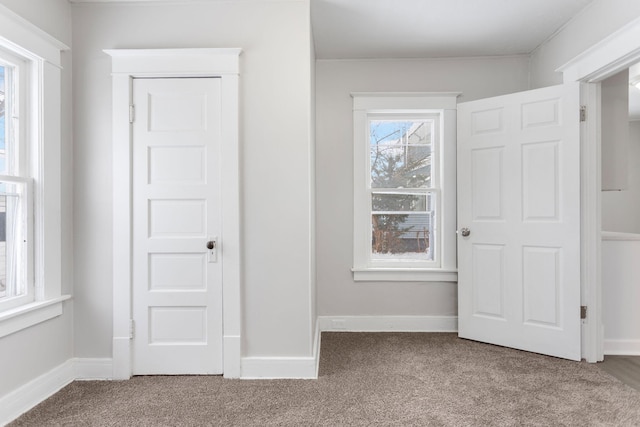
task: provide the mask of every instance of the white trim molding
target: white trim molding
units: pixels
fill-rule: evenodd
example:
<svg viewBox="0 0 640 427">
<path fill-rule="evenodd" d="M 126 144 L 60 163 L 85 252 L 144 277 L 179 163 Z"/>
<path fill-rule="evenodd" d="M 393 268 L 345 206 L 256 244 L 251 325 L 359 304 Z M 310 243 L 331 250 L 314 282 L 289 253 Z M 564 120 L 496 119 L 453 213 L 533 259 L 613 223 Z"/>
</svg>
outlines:
<svg viewBox="0 0 640 427">
<path fill-rule="evenodd" d="M 318 362 L 316 357 L 246 357 L 242 359 L 242 374 L 241 379 L 316 379 Z"/>
<path fill-rule="evenodd" d="M 7 424 L 53 395 L 75 380 L 112 380 L 112 359 L 72 358 L 6 395 L 0 398 L 0 426 Z"/>
<path fill-rule="evenodd" d="M 117 232 L 113 236 L 113 379 L 128 379 L 132 374 L 131 354 L 132 348 L 129 331 L 132 309 L 131 291 L 132 255 L 131 251 L 132 201 L 131 137 L 129 120 L 132 80 L 136 78 L 155 77 L 221 77 L 222 98 L 221 159 L 222 238 L 224 242 L 224 254 L 222 258 L 223 282 L 223 352 L 224 376 L 228 378 L 240 377 L 241 333 L 241 292 L 240 205 L 239 159 L 239 63 L 240 49 L 198 49 L 113 49 L 104 51 L 112 58 L 113 142 L 113 225 Z"/>
<path fill-rule="evenodd" d="M 406 268 L 408 269 L 396 268 L 352 268 L 353 276 L 355 281 L 395 281 L 399 282 L 408 281 L 414 282 L 418 281 L 457 282 L 458 275 L 457 270 Z"/>
<path fill-rule="evenodd" d="M 458 328 L 458 320 L 457 316 L 320 316 L 318 319 L 321 331 L 352 332 L 457 332 Z"/>
<path fill-rule="evenodd" d="M 312 355 L 308 357 L 246 357 L 242 359 L 241 366 L 241 379 L 318 379 L 318 374 L 320 357 L 321 335 L 321 329 L 320 322 L 317 320 L 314 336 Z"/>
<path fill-rule="evenodd" d="M 62 52 L 69 50 L 67 46 L 0 4 L 0 47 L 24 61 L 28 76 L 23 82 L 27 93 L 25 118 L 20 144 L 24 143 L 28 152 L 28 177 L 36 183 L 33 190 L 33 235 L 28 249 L 34 259 L 29 261 L 29 276 L 33 277 L 33 289 L 24 305 L 3 312 L 0 316 L 0 336 L 7 335 L 60 315 L 64 308 L 63 301 L 70 297 L 62 295 L 61 206 L 61 87 Z"/>
<path fill-rule="evenodd" d="M 456 113 L 458 92 L 356 92 L 351 94 L 353 101 L 353 191 L 354 195 L 353 240 L 353 277 L 355 281 L 414 282 L 457 282 L 456 243 Z M 379 259 L 372 256 L 371 238 L 372 232 L 372 196 L 383 189 L 371 187 L 371 177 L 369 129 L 371 120 L 391 120 L 427 120 L 433 123 L 432 144 L 432 182 L 429 187 L 406 188 L 402 190 L 418 194 L 431 194 L 435 200 L 436 212 L 429 240 L 433 256 L 431 260 L 393 258 Z M 388 191 L 395 191 L 401 188 L 389 188 Z M 424 209 L 423 214 L 429 213 Z"/>
<path fill-rule="evenodd" d="M 68 294 L 60 297 L 48 300 L 38 301 L 11 309 L 0 313 L 0 338 L 29 327 L 61 315 L 63 312 L 63 302 L 71 298 Z"/>
<path fill-rule="evenodd" d="M 70 383 L 75 379 L 74 370 L 74 360 L 70 359 L 65 362 L 6 395 L 0 398 L 0 425 L 5 425 L 18 417 L 57 392 Z"/>
<path fill-rule="evenodd" d="M 111 380 L 113 377 L 113 359 L 109 358 L 73 358 L 74 366 L 74 380 Z"/>
<path fill-rule="evenodd" d="M 636 356 L 640 356 L 640 340 L 604 340 L 604 355 L 619 355 Z"/>
<path fill-rule="evenodd" d="M 581 127 L 581 208 L 582 212 L 581 251 L 581 282 L 582 304 L 588 306 L 587 319 L 583 320 L 582 335 L 582 357 L 589 362 L 603 361 L 604 353 L 604 337 L 602 319 L 601 234 L 601 134 L 600 111 L 601 107 L 600 82 L 606 78 L 619 72 L 640 61 L 640 18 L 638 18 L 577 56 L 556 70 L 563 73 L 564 83 L 582 82 L 582 103 L 586 108 L 586 120 Z"/>
<path fill-rule="evenodd" d="M 599 82 L 637 63 L 640 56 L 640 46 L 638 42 L 640 38 L 640 18 L 637 18 L 609 36 L 589 48 L 556 70 L 563 73 L 563 82 L 573 82 L 577 81 L 588 82 Z"/>
</svg>

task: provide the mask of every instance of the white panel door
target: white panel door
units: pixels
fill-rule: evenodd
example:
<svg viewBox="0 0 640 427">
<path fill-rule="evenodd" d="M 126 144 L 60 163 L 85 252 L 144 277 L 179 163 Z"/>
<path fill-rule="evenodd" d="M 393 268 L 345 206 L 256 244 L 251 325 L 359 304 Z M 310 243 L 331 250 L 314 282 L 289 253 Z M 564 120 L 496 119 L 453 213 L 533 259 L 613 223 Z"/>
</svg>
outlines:
<svg viewBox="0 0 640 427">
<path fill-rule="evenodd" d="M 222 374 L 222 287 L 220 242 L 215 237 L 221 235 L 219 146 L 220 140 L 220 78 L 172 78 L 167 79 L 135 79 L 133 85 L 133 100 L 135 107 L 135 119 L 133 125 L 133 246 L 133 307 L 135 331 L 133 346 L 133 374 Z M 215 247 L 210 250 L 207 246 L 215 240 Z"/>
<path fill-rule="evenodd" d="M 459 337 L 580 361 L 580 159 L 579 84 L 557 86 L 458 104 L 458 259 Z"/>
</svg>

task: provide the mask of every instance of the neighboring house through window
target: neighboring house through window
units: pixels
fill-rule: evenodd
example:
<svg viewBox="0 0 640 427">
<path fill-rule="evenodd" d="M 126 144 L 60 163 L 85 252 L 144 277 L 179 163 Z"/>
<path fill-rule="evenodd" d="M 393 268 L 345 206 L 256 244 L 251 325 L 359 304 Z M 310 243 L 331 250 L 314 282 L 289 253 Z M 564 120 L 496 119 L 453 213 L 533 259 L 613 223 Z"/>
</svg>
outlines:
<svg viewBox="0 0 640 427">
<path fill-rule="evenodd" d="M 415 281 L 453 281 L 457 278 L 455 260 L 455 125 L 456 94 L 354 93 L 354 280 Z"/>
</svg>

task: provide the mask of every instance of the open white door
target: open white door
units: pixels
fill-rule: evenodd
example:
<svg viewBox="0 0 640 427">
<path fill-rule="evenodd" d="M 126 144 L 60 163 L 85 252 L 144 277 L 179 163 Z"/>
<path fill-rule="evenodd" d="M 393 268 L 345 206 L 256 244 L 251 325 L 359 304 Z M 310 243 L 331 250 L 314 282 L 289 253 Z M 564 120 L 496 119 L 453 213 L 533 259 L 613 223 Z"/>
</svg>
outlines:
<svg viewBox="0 0 640 427">
<path fill-rule="evenodd" d="M 154 79 L 133 79 L 133 98 L 136 116 L 133 125 L 133 307 L 135 330 L 133 340 L 133 374 L 222 374 L 222 257 L 216 237 L 221 236 L 220 161 L 221 78 L 158 78 Z"/>
<path fill-rule="evenodd" d="M 557 86 L 458 104 L 458 259 L 459 337 L 580 361 L 580 106 L 579 83 Z"/>
</svg>

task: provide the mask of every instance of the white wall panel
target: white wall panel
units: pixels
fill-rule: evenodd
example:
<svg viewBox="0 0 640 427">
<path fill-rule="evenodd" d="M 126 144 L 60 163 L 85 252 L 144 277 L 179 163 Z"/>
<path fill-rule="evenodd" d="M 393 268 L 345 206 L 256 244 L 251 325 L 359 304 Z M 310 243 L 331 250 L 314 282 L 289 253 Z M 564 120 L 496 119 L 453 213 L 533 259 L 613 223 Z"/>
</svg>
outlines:
<svg viewBox="0 0 640 427">
<path fill-rule="evenodd" d="M 539 326 L 546 326 L 559 327 L 558 321 L 563 317 L 559 311 L 561 306 L 559 302 L 562 288 L 560 266 L 560 259 L 561 253 L 559 248 L 529 247 L 525 246 L 522 250 L 523 254 L 523 307 L 523 323 Z"/>
<path fill-rule="evenodd" d="M 207 341 L 207 307 L 149 307 L 149 345 L 168 344 L 205 344 Z"/>
<path fill-rule="evenodd" d="M 148 130 L 154 132 L 187 131 L 201 131 L 206 129 L 206 121 L 207 97 L 200 94 L 196 94 L 189 96 L 182 94 L 178 95 L 169 93 L 166 94 L 162 93 L 155 94 L 153 93 L 149 95 Z"/>
<path fill-rule="evenodd" d="M 161 183 L 165 184 L 172 183 L 204 183 L 206 180 L 206 172 L 204 161 L 206 157 L 206 148 L 197 146 L 191 147 L 166 147 L 150 147 L 148 155 L 149 171 L 149 175 L 148 184 L 154 184 Z M 174 160 L 180 155 L 180 163 Z"/>
<path fill-rule="evenodd" d="M 162 237 L 195 236 L 206 237 L 206 221 L 207 200 L 149 200 L 149 237 Z"/>
<path fill-rule="evenodd" d="M 493 133 L 504 132 L 504 110 L 500 108 L 498 109 L 494 109 L 483 111 L 474 112 L 472 115 L 472 127 L 471 131 L 473 135 L 479 135 L 487 133 Z"/>
<path fill-rule="evenodd" d="M 473 310 L 474 315 L 486 316 L 496 318 L 504 318 L 505 314 L 504 308 L 505 296 L 505 245 L 500 245 L 474 244 L 472 251 L 472 274 Z"/>
<path fill-rule="evenodd" d="M 157 253 L 149 253 L 149 288 L 152 290 L 201 290 L 206 288 L 206 256 L 202 253 L 185 254 Z"/>
<path fill-rule="evenodd" d="M 471 153 L 472 183 L 473 190 L 472 209 L 472 216 L 474 220 L 487 221 L 497 221 L 504 220 L 504 180 L 503 147 L 490 147 L 492 148 L 474 149 Z"/>
<path fill-rule="evenodd" d="M 559 200 L 560 196 L 559 155 L 559 141 L 526 143 L 522 147 L 522 195 L 523 221 L 559 221 L 560 205 Z"/>
</svg>

